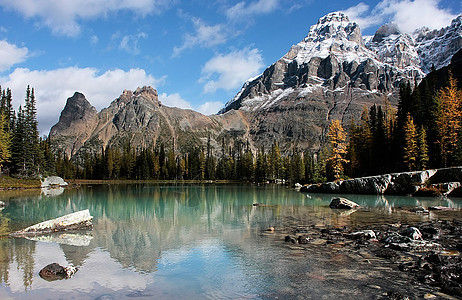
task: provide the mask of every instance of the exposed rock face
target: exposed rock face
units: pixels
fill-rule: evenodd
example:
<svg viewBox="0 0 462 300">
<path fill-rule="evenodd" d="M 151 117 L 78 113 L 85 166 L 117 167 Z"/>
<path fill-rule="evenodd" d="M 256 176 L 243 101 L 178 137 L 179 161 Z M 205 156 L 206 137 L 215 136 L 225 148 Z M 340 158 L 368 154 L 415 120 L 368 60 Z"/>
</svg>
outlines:
<svg viewBox="0 0 462 300">
<path fill-rule="evenodd" d="M 138 148 L 164 143 L 169 145 L 175 142 L 175 148 L 180 151 L 192 146 L 204 146 L 209 136 L 213 147 L 220 149 L 223 136 L 250 142 L 252 149 L 263 146 L 268 149 L 274 141 L 278 141 L 282 152 L 289 153 L 294 146 L 301 149 L 319 149 L 323 143 L 330 121 L 336 119 L 341 120 L 346 128 L 354 120 L 358 119 L 363 109 L 374 104 L 383 105 L 386 98 L 392 106 L 397 104 L 399 85 L 404 82 L 419 82 L 431 68 L 432 62 L 437 68 L 447 65 L 456 51 L 461 48 L 462 16 L 457 17 L 449 27 L 433 31 L 422 29 L 412 35 L 401 33 L 396 24 L 385 24 L 378 29 L 374 37 L 363 38 L 359 26 L 342 13 L 334 12 L 323 17 L 311 27 L 307 36 L 302 41 L 295 45 L 280 59 L 269 67 L 259 76 L 246 82 L 238 94 L 226 104 L 217 116 L 205 116 L 197 112 L 164 106 L 158 99 L 157 91 L 149 87 L 138 88 L 135 92 L 126 91 L 107 108 L 98 113 L 88 102 L 82 94 L 77 93 L 69 99 L 59 121 L 50 132 L 52 142 L 70 156 L 88 151 L 95 152 L 108 145 L 120 146 L 128 142 Z"/>
<path fill-rule="evenodd" d="M 75 92 L 73 96 L 67 99 L 66 105 L 61 114 L 58 123 L 53 126 L 50 131 L 50 137 L 54 137 L 53 142 L 60 145 L 61 150 L 69 156 L 82 146 L 90 137 L 98 122 L 98 112 L 88 101 L 82 93 Z"/>
<path fill-rule="evenodd" d="M 462 173 L 462 167 L 420 171 L 388 174 L 352 179 L 334 182 L 330 182 L 319 184 L 315 184 L 304 186 L 300 189 L 301 192 L 318 193 L 335 193 L 358 194 L 381 194 L 404 195 L 411 195 L 417 193 L 427 185 L 432 184 L 440 184 L 441 188 L 445 190 L 444 195 L 456 195 L 459 191 L 457 190 L 461 187 Z"/>
<path fill-rule="evenodd" d="M 439 31 L 422 30 L 413 35 L 401 33 L 395 24 L 388 24 L 381 26 L 373 38 L 363 39 L 359 26 L 342 13 L 336 12 L 325 16 L 312 26 L 306 38 L 292 47 L 282 58 L 269 67 L 258 77 L 247 81 L 237 95 L 227 103 L 220 113 L 235 109 L 247 111 L 252 128 L 251 133 L 257 143 L 268 146 L 274 138 L 278 138 L 281 144 L 296 144 L 303 148 L 307 146 L 317 148 L 321 142 L 331 119 L 340 119 L 344 125 L 349 125 L 352 118 L 357 120 L 364 106 L 368 107 L 374 104 L 383 105 L 385 96 L 393 106 L 397 104 L 399 85 L 404 82 L 419 82 L 429 71 L 428 65 L 434 62 L 436 67 L 447 65 L 460 46 L 462 27 L 459 17 L 453 21 L 452 25 Z M 437 50 L 428 50 L 430 45 L 438 44 Z"/>
<path fill-rule="evenodd" d="M 219 116 L 208 116 L 189 110 L 169 107 L 165 106 L 159 101 L 157 91 L 151 87 L 142 87 L 133 92 L 125 90 L 121 96 L 113 101 L 110 106 L 98 113 L 91 109 L 80 109 L 82 117 L 76 118 L 75 107 L 87 107 L 85 97 L 73 97 L 68 99 L 68 103 L 63 111 L 59 122 L 52 128 L 50 135 L 53 145 L 61 149 L 69 156 L 81 154 L 86 151 L 95 152 L 108 145 L 120 147 L 129 141 L 134 148 L 145 148 L 163 143 L 169 146 L 174 143 L 176 150 L 182 151 L 194 146 L 203 146 L 210 135 L 213 146 L 218 147 L 222 137 L 236 136 L 243 139 L 248 135 L 249 127 L 242 113 L 235 111 Z M 89 122 L 85 127 L 79 126 L 83 123 L 82 119 Z"/>
</svg>

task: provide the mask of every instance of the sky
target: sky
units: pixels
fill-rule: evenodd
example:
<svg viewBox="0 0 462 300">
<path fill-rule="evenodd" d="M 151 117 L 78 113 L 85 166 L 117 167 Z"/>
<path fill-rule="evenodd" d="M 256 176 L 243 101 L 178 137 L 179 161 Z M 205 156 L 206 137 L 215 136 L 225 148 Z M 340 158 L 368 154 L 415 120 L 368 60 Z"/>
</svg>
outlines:
<svg viewBox="0 0 462 300">
<path fill-rule="evenodd" d="M 244 0 L 240 1 L 174 0 L 0 0 L 0 84 L 2 89 L 12 88 L 14 109 L 24 104 L 25 90 L 28 85 L 34 88 L 37 102 L 37 117 L 41 135 L 47 135 L 52 125 L 56 124 L 68 98 L 78 90 L 99 110 L 106 107 L 124 91 L 147 85 L 154 87 L 164 105 L 191 109 L 207 114 L 215 113 L 237 94 L 245 81 L 262 73 L 265 69 L 284 55 L 292 45 L 302 40 L 319 18 L 331 12 L 342 11 L 360 25 L 363 35 L 373 35 L 379 26 L 388 22 L 396 22 L 403 32 L 411 32 L 420 27 L 439 28 L 446 26 L 462 11 L 462 0 L 402 0 L 362 1 L 338 0 L 323 1 L 311 0 Z"/>
</svg>

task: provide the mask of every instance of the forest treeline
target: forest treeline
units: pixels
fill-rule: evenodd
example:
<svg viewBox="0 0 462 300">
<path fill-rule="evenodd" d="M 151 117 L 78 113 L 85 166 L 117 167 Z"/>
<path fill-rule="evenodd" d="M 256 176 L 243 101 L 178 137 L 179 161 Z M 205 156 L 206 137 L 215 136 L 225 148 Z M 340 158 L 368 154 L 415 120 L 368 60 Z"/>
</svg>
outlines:
<svg viewBox="0 0 462 300">
<path fill-rule="evenodd" d="M 96 179 L 177 180 L 211 180 L 268 181 L 283 179 L 292 182 L 310 183 L 336 179 L 431 168 L 437 168 L 462 164 L 462 93 L 453 77 L 449 76 L 444 87 L 438 88 L 428 80 L 424 80 L 413 91 L 409 83 L 401 86 L 398 108 L 394 110 L 385 99 L 383 104 L 364 109 L 360 119 L 349 124 L 348 135 L 339 120 L 333 120 L 329 128 L 324 147 L 317 151 L 295 149 L 283 156 L 276 140 L 269 149 L 260 148 L 255 154 L 247 143 L 235 140 L 231 145 L 223 140 L 219 153 L 211 146 L 210 139 L 205 147 L 193 147 L 186 153 L 177 153 L 171 145 L 161 144 L 154 148 L 136 149 L 128 143 L 120 148 L 108 146 L 95 153 L 85 153 L 77 157 L 70 158 L 59 151 L 52 151 L 49 138 L 39 137 L 34 89 L 27 86 L 24 106 L 20 106 L 17 112 L 13 111 L 11 89 L 1 90 L 0 115 L 0 163 L 2 173 L 18 177 L 35 177 L 52 174 L 67 178 Z"/>
</svg>

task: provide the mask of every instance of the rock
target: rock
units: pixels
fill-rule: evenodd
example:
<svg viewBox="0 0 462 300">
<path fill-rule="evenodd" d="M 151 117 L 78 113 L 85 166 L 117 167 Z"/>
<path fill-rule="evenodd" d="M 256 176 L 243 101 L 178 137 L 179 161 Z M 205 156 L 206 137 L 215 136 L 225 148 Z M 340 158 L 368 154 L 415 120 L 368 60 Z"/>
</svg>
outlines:
<svg viewBox="0 0 462 300">
<path fill-rule="evenodd" d="M 300 183 L 295 183 L 294 187 L 296 190 L 300 190 L 302 186 Z"/>
<path fill-rule="evenodd" d="M 69 185 L 67 184 L 69 183 L 65 182 L 63 178 L 56 176 L 48 176 L 50 177 L 46 177 L 41 183 L 41 187 L 43 188 L 48 187 L 61 187 Z"/>
<path fill-rule="evenodd" d="M 308 244 L 310 240 L 311 239 L 307 236 L 298 236 L 297 240 L 299 244 Z"/>
<path fill-rule="evenodd" d="M 414 227 L 409 227 L 400 232 L 401 235 L 408 237 L 414 240 L 422 239 L 422 234 L 418 228 Z"/>
<path fill-rule="evenodd" d="M 334 193 L 357 194 L 369 194 L 416 195 L 427 196 L 446 195 L 455 196 L 462 195 L 462 185 L 460 181 L 462 178 L 462 167 L 452 167 L 454 168 L 438 169 L 399 173 L 388 174 L 358 178 L 341 181 L 308 185 L 301 187 L 300 191 L 310 193 Z"/>
<path fill-rule="evenodd" d="M 288 235 L 289 236 L 285 236 L 285 242 L 290 242 L 294 244 L 298 242 L 297 241 L 296 239 L 291 237 Z"/>
<path fill-rule="evenodd" d="M 5 202 L 1 201 L 0 202 L 0 207 L 5 207 Z"/>
<path fill-rule="evenodd" d="M 89 229 L 93 227 L 92 220 L 93 218 L 90 214 L 88 209 L 86 210 L 80 211 L 70 214 L 54 219 L 42 222 L 19 231 L 9 234 L 12 236 L 18 236 L 33 235 L 49 233 L 61 231 L 84 229 Z"/>
<path fill-rule="evenodd" d="M 40 277 L 46 280 L 50 281 L 62 279 L 67 279 L 73 276 L 78 269 L 76 267 L 72 266 L 64 267 L 60 265 L 57 263 L 53 263 L 46 266 L 42 269 L 41 269 L 39 273 Z"/>
<path fill-rule="evenodd" d="M 352 233 L 349 235 L 354 239 L 371 239 L 375 240 L 377 238 L 375 232 L 372 230 L 362 230 L 364 231 L 360 231 Z"/>
<path fill-rule="evenodd" d="M 408 210 L 411 212 L 419 213 L 428 214 L 429 212 L 429 211 L 423 207 L 421 206 L 417 206 L 419 207 L 415 207 Z"/>
<path fill-rule="evenodd" d="M 329 206 L 330 208 L 339 209 L 351 209 L 361 207 L 358 204 L 345 198 L 339 197 L 335 197 L 337 198 L 333 198 Z"/>
<path fill-rule="evenodd" d="M 432 206 L 428 207 L 428 210 L 445 211 L 448 211 L 455 210 L 454 208 L 442 206 Z"/>
</svg>

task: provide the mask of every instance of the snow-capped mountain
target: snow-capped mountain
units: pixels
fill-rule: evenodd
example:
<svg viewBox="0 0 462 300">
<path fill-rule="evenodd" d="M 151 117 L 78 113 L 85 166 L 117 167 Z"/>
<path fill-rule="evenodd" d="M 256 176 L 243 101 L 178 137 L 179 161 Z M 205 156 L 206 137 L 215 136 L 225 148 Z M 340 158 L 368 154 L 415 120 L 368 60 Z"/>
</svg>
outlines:
<svg viewBox="0 0 462 300">
<path fill-rule="evenodd" d="M 106 108 L 98 112 L 79 92 L 69 99 L 58 123 L 51 129 L 50 136 L 56 148 L 69 155 L 83 155 L 87 150 L 96 152 L 109 145 L 119 147 L 129 141 L 133 147 L 140 149 L 161 144 L 173 144 L 177 151 L 181 152 L 193 146 L 203 147 L 210 142 L 216 153 L 220 153 L 223 142 L 233 146 L 237 142 L 248 145 L 254 150 L 264 148 L 269 149 L 274 141 L 278 141 L 282 152 L 289 153 L 295 148 L 320 150 L 329 124 L 332 119 L 340 119 L 346 127 L 353 121 L 359 120 L 362 111 L 373 104 L 384 105 L 386 100 L 392 105 L 397 105 L 399 85 L 408 81 L 412 84 L 421 80 L 432 67 L 439 68 L 449 63 L 450 59 L 462 47 L 462 17 L 456 18 L 449 27 L 438 30 L 421 29 L 413 34 L 404 34 L 393 24 L 385 24 L 378 29 L 374 36 L 362 37 L 359 26 L 342 13 L 337 12 L 326 15 L 310 28 L 308 35 L 299 43 L 291 47 L 287 54 L 269 67 L 260 75 L 246 82 L 239 93 L 227 104 L 219 115 L 205 116 L 197 112 L 164 106 L 158 99 L 157 91 L 149 87 L 140 88 L 133 92 L 125 91 Z"/>
<path fill-rule="evenodd" d="M 337 95 L 333 98 L 343 97 L 340 95 L 368 94 L 371 98 L 387 96 L 392 103 L 396 103 L 398 87 L 403 82 L 418 82 L 434 67 L 439 68 L 449 64 L 451 58 L 462 46 L 462 15 L 453 20 L 450 26 L 437 30 L 420 29 L 413 34 L 402 33 L 394 23 L 382 25 L 373 37 L 363 37 L 358 24 L 351 22 L 347 16 L 339 11 L 323 16 L 315 25 L 311 26 L 309 33 L 302 41 L 291 47 L 287 54 L 268 68 L 259 76 L 246 82 L 239 93 L 227 103 L 220 113 L 235 109 L 254 111 L 270 108 L 290 95 L 297 99 L 315 96 L 316 93 Z"/>
</svg>

